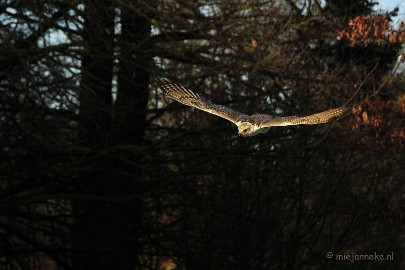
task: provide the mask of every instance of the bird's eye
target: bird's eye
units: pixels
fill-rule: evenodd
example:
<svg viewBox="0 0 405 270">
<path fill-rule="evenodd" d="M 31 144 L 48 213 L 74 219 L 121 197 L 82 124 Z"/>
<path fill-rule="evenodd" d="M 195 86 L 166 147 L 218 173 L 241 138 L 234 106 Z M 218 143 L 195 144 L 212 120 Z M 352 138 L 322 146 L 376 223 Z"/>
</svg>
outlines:
<svg viewBox="0 0 405 270">
<path fill-rule="evenodd" d="M 245 129 L 241 132 L 246 133 L 248 132 L 248 129 Z"/>
</svg>

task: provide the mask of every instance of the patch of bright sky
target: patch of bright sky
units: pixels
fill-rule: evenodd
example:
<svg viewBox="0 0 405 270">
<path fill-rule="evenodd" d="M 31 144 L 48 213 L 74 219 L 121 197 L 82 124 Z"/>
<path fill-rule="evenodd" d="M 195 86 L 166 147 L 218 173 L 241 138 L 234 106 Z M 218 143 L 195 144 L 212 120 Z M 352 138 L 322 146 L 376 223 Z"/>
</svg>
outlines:
<svg viewBox="0 0 405 270">
<path fill-rule="evenodd" d="M 386 11 L 390 11 L 397 7 L 399 8 L 398 16 L 394 18 L 393 17 L 394 23 L 396 23 L 400 21 L 405 21 L 405 0 L 380 0 L 378 5 L 375 6 L 376 11 L 377 10 Z"/>
</svg>

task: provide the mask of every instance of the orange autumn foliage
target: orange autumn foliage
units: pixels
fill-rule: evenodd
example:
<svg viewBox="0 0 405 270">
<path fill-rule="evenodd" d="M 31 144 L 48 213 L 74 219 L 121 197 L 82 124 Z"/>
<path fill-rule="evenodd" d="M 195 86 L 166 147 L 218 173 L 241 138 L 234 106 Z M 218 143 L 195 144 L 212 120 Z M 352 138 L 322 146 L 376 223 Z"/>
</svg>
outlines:
<svg viewBox="0 0 405 270">
<path fill-rule="evenodd" d="M 384 15 L 361 15 L 349 20 L 347 28 L 339 32 L 340 39 L 345 39 L 356 45 L 362 45 L 364 46 L 375 45 L 379 46 L 385 43 L 400 44 L 404 43 L 405 39 L 405 23 L 403 22 L 400 23 L 398 29 L 394 29 L 390 24 L 389 19 Z"/>
</svg>

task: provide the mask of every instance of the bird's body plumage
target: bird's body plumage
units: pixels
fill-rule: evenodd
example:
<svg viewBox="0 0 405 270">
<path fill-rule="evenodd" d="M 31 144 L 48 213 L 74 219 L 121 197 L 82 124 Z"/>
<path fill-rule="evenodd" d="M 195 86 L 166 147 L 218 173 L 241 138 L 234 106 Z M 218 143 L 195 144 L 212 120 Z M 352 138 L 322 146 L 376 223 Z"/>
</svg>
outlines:
<svg viewBox="0 0 405 270">
<path fill-rule="evenodd" d="M 279 117 L 265 114 L 253 115 L 247 115 L 225 106 L 216 104 L 186 88 L 180 85 L 166 81 L 162 81 L 159 85 L 165 95 L 185 105 L 193 107 L 221 117 L 230 121 L 238 126 L 239 135 L 244 136 L 253 136 L 260 133 L 264 133 L 268 131 L 270 127 L 275 126 L 302 125 L 302 124 L 309 125 L 319 124 L 328 122 L 331 119 L 342 115 L 348 109 L 345 107 L 340 107 L 311 115 L 302 117 L 294 116 Z"/>
</svg>

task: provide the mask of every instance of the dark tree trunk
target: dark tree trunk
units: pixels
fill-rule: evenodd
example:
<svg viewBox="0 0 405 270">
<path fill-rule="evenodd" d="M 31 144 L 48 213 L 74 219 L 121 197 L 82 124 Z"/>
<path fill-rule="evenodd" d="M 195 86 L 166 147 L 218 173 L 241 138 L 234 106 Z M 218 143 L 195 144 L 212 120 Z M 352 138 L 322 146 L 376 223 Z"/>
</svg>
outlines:
<svg viewBox="0 0 405 270">
<path fill-rule="evenodd" d="M 148 67 L 152 57 L 148 54 L 147 39 L 150 35 L 150 22 L 136 13 L 146 14 L 140 6 L 137 12 L 124 6 L 121 9 L 121 34 L 119 38 L 119 46 L 120 50 L 117 97 L 115 105 L 114 124 L 115 143 L 120 144 L 141 144 L 144 136 L 149 80 Z"/>
<path fill-rule="evenodd" d="M 80 107 L 82 138 L 86 146 L 101 147 L 108 145 L 109 135 L 111 131 L 111 123 L 112 97 L 111 92 L 113 72 L 114 25 L 114 12 L 113 1 L 109 0 L 88 0 L 85 9 L 85 19 L 83 33 L 82 79 L 81 83 L 80 102 Z"/>
<path fill-rule="evenodd" d="M 100 168 L 108 168 L 109 161 L 96 153 L 110 145 L 112 113 L 112 98 L 111 93 L 113 73 L 114 25 L 114 11 L 113 0 L 90 0 L 86 2 L 83 35 L 82 77 L 80 95 L 80 127 L 83 146 L 89 150 L 85 160 L 92 160 L 83 165 L 88 168 L 78 176 L 79 182 L 75 187 L 77 193 L 101 197 L 110 195 L 109 186 L 113 184 L 108 173 L 100 172 Z M 108 205 L 102 201 L 86 200 L 76 200 L 74 204 L 75 215 L 72 244 L 73 251 L 72 258 L 72 269 L 78 270 L 85 269 L 118 269 L 119 262 L 114 254 L 117 248 L 110 240 L 114 234 L 120 233 L 115 227 L 115 210 L 113 205 Z"/>
<path fill-rule="evenodd" d="M 147 19 L 139 17 L 138 8 L 130 9 L 126 6 L 118 6 L 121 10 L 121 34 L 117 36 L 119 57 L 117 98 L 113 109 L 111 96 L 113 74 L 114 40 L 114 7 L 111 1 L 93 1 L 87 3 L 85 13 L 84 46 L 82 84 L 80 99 L 83 137 L 84 144 L 94 153 L 101 153 L 97 150 L 110 149 L 116 145 L 142 145 L 144 134 L 149 79 L 147 68 L 150 58 L 144 51 L 144 40 L 150 35 L 150 25 Z M 108 155 L 90 154 L 91 164 L 86 164 L 90 171 L 80 175 L 79 193 L 95 195 L 99 198 L 97 201 L 91 200 L 76 201 L 76 218 L 73 244 L 74 252 L 73 269 L 113 269 L 132 270 L 136 267 L 140 250 L 139 243 L 139 229 L 142 204 L 140 199 L 122 199 L 137 197 L 143 191 L 137 180 L 142 174 L 133 164 L 139 164 L 142 156 L 129 155 L 130 162 L 123 162 L 121 158 L 127 150 L 113 150 Z"/>
<path fill-rule="evenodd" d="M 146 41 L 150 34 L 150 22 L 139 14 L 145 14 L 140 5 L 139 1 L 132 1 L 130 6 L 125 0 L 119 7 L 121 11 L 121 34 L 117 37 L 119 52 L 119 60 L 117 81 L 118 85 L 113 117 L 113 144 L 123 146 L 115 153 L 118 157 L 111 165 L 116 170 L 124 173 L 116 175 L 112 178 L 114 185 L 110 187 L 111 192 L 121 197 L 133 198 L 115 204 L 115 220 L 112 225 L 119 234 L 114 235 L 110 242 L 114 242 L 121 247 L 116 254 L 116 259 L 121 263 L 113 269 L 134 269 L 138 261 L 137 258 L 141 251 L 139 244 L 139 232 L 141 221 L 142 200 L 135 198 L 144 192 L 144 187 L 137 180 L 143 175 L 137 166 L 142 163 L 142 157 L 136 151 L 132 152 L 127 150 L 125 145 L 139 146 L 143 144 L 144 138 L 149 82 L 148 68 L 151 58 L 146 52 Z M 126 156 L 129 162 L 123 162 L 119 157 Z"/>
</svg>

